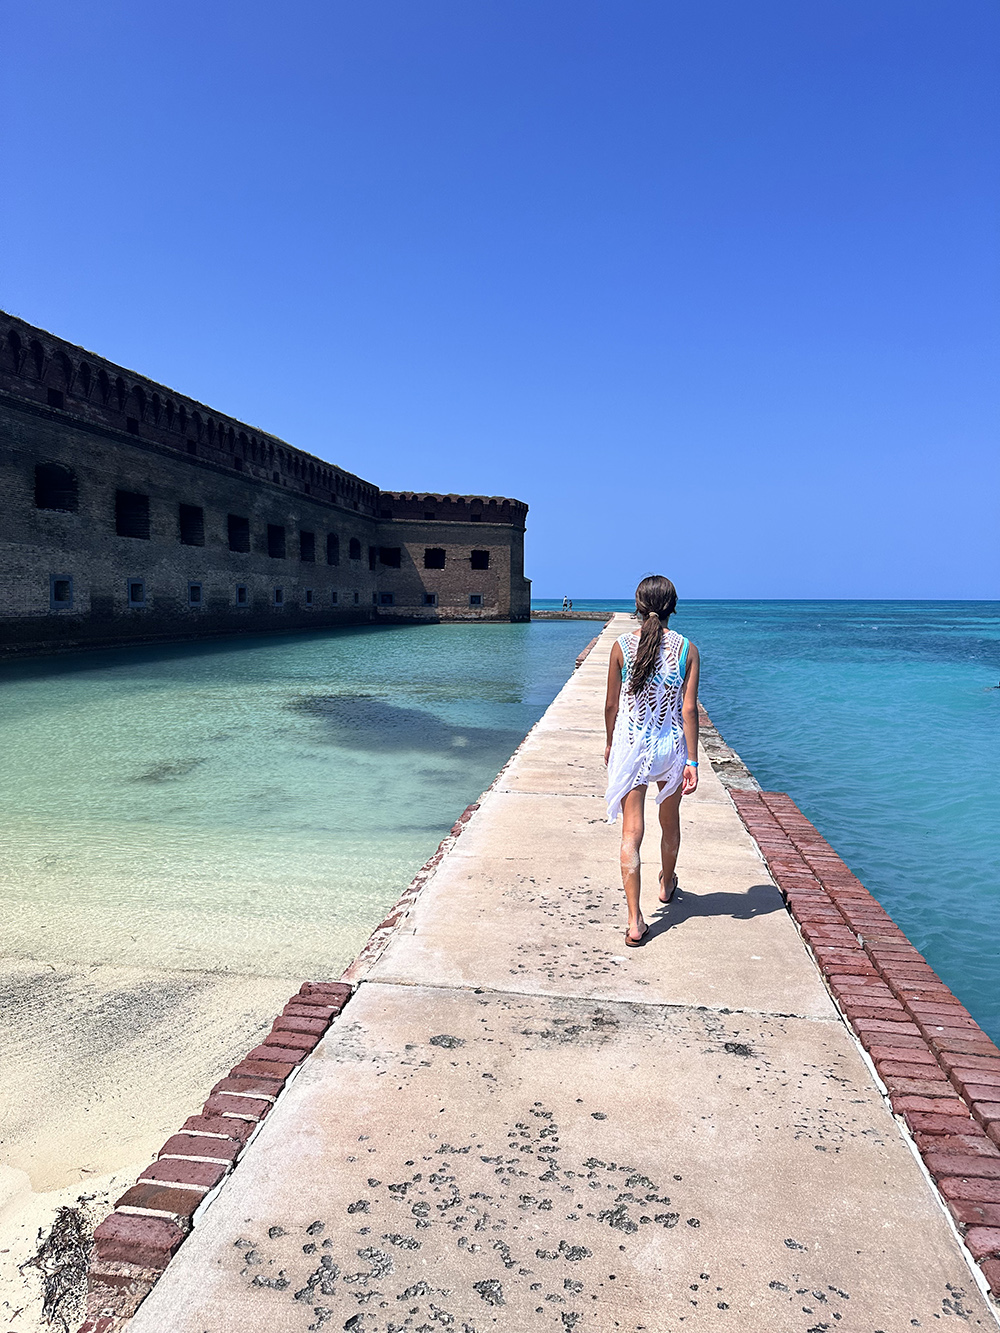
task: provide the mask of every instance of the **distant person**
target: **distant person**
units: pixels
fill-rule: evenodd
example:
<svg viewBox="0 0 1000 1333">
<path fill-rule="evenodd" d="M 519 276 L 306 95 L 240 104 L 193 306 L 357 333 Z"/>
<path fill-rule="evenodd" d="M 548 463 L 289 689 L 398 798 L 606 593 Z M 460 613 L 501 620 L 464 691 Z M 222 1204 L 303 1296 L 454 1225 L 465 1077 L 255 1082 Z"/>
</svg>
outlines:
<svg viewBox="0 0 1000 1333">
<path fill-rule="evenodd" d="M 573 605 L 572 599 L 570 599 L 568 603 L 568 607 L 569 611 L 572 611 Z"/>
<path fill-rule="evenodd" d="M 565 595 L 562 602 L 562 609 L 564 612 L 569 609 L 569 604 L 568 600 Z"/>
<path fill-rule="evenodd" d="M 668 905 L 677 887 L 675 868 L 680 842 L 679 804 L 682 796 L 693 793 L 697 787 L 699 650 L 667 624 L 676 607 L 678 595 L 670 579 L 656 575 L 645 578 L 635 591 L 636 613 L 642 627 L 620 636 L 611 651 L 605 712 L 608 822 L 622 814 L 621 870 L 628 911 L 627 946 L 639 946 L 649 930 L 640 909 L 640 849 L 644 833 L 644 807 L 648 783 L 657 782 L 660 832 L 659 902 Z"/>
</svg>

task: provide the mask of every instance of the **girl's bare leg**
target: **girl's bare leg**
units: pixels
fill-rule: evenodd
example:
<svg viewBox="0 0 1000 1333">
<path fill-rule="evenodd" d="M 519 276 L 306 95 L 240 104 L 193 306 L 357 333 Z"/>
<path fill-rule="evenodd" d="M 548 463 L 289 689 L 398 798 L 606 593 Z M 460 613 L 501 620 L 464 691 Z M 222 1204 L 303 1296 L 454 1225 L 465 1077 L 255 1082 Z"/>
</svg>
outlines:
<svg viewBox="0 0 1000 1333">
<path fill-rule="evenodd" d="M 640 910 L 640 851 L 644 830 L 644 805 L 647 789 L 645 784 L 630 791 L 622 803 L 622 819 L 621 870 L 628 911 L 628 933 L 631 938 L 638 940 L 645 931 L 645 923 Z"/>
<path fill-rule="evenodd" d="M 660 902 L 667 902 L 671 892 L 671 883 L 675 870 L 680 842 L 680 833 L 679 810 L 682 791 L 679 785 L 677 790 L 661 802 L 658 808 L 661 833 L 661 842 L 660 846 L 662 873 L 660 888 Z M 662 791 L 664 784 L 660 783 L 658 788 Z"/>
</svg>

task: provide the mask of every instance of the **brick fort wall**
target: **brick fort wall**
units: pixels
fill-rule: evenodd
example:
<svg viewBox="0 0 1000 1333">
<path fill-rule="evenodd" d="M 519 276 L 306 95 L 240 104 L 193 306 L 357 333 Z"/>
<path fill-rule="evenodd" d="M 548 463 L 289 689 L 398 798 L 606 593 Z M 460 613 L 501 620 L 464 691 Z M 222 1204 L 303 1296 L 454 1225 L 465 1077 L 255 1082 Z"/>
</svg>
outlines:
<svg viewBox="0 0 1000 1333">
<path fill-rule="evenodd" d="M 526 504 L 506 498 L 382 491 L 371 483 L 0 311 L 0 650 L 11 653 L 230 633 L 301 629 L 382 620 L 528 620 L 531 586 L 522 573 Z"/>
</svg>

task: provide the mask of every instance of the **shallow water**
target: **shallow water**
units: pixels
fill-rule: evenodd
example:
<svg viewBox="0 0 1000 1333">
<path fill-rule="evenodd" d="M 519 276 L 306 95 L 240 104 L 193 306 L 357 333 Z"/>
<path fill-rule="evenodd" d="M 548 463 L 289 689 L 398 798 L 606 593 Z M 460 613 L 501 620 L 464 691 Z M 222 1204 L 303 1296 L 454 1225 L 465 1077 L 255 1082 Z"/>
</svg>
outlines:
<svg viewBox="0 0 1000 1333">
<path fill-rule="evenodd" d="M 1000 602 L 728 602 L 683 602 L 673 624 L 698 644 L 704 658 L 701 698 L 715 723 L 764 788 L 788 792 L 995 1040 L 1000 1038 L 1000 688 Z M 631 602 L 574 602 L 575 609 L 632 610 Z"/>
<path fill-rule="evenodd" d="M 558 691 L 595 627 L 585 622 L 527 624 L 360 627 L 309 634 L 91 652 L 0 666 L 0 807 L 5 813 L 0 855 L 3 908 L 0 947 L 7 955 L 320 977 L 337 975 L 469 802 L 476 799 Z"/>
</svg>

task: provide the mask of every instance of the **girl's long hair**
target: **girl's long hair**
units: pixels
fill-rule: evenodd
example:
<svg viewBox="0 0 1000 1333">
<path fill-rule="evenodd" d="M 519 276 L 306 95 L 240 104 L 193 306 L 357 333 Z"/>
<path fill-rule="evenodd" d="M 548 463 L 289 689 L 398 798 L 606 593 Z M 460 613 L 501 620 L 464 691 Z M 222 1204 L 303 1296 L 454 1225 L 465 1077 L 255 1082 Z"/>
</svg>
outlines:
<svg viewBox="0 0 1000 1333">
<path fill-rule="evenodd" d="M 675 612 L 677 601 L 677 592 L 672 582 L 664 576 L 654 575 L 642 579 L 635 592 L 636 612 L 642 622 L 638 647 L 629 680 L 629 692 L 634 695 L 643 689 L 655 669 L 663 632 L 667 626 L 668 619 Z"/>
</svg>

